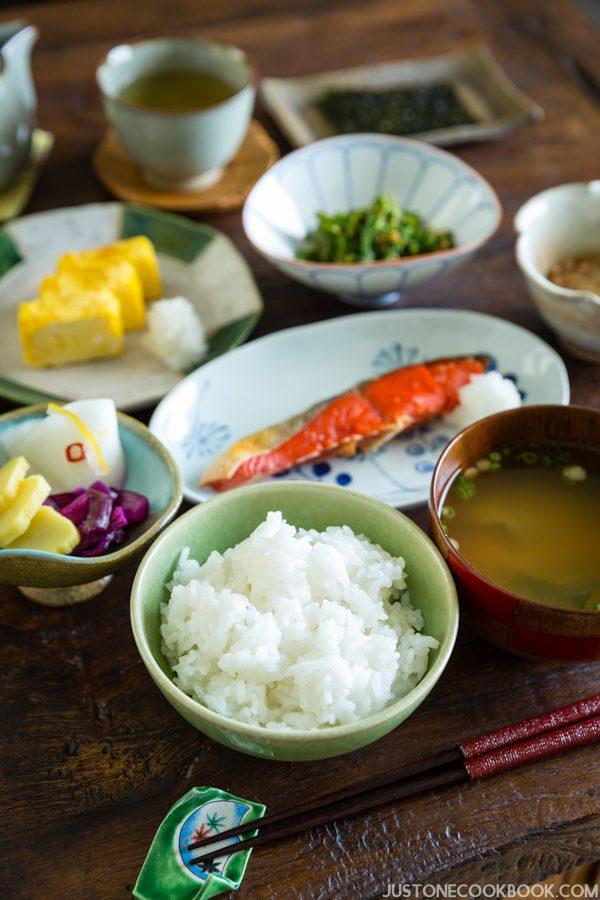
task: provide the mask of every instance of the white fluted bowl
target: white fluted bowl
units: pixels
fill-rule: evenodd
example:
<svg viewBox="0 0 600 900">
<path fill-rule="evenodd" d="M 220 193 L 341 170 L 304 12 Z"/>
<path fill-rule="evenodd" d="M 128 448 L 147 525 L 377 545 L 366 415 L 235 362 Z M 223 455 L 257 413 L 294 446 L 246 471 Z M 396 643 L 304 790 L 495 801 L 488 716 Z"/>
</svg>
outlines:
<svg viewBox="0 0 600 900">
<path fill-rule="evenodd" d="M 377 134 L 358 134 L 333 137 L 319 141 L 291 153 L 269 169 L 256 184 L 247 199 L 243 211 L 243 223 L 247 239 L 261 255 L 286 275 L 311 287 L 338 295 L 346 302 L 363 307 L 380 307 L 397 301 L 403 292 L 446 274 L 470 258 L 494 233 L 501 219 L 501 207 L 495 192 L 486 180 L 460 159 L 432 145 L 404 138 Z M 318 263 L 294 258 L 306 234 L 317 225 L 317 212 L 335 213 L 368 206 L 380 194 L 392 195 L 402 207 L 420 214 L 431 228 L 453 231 L 457 246 L 453 249 L 394 260 L 365 263 Z"/>
</svg>

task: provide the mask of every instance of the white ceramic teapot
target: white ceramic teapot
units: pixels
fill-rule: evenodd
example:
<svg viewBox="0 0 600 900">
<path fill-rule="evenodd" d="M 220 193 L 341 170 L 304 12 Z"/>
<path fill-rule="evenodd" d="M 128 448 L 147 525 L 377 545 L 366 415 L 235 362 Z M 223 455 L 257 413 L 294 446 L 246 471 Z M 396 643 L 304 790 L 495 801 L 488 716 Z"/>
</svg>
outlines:
<svg viewBox="0 0 600 900">
<path fill-rule="evenodd" d="M 35 125 L 36 99 L 30 64 L 31 52 L 38 35 L 38 29 L 19 20 L 0 24 L 0 190 L 6 188 L 29 160 L 32 133 Z"/>
</svg>

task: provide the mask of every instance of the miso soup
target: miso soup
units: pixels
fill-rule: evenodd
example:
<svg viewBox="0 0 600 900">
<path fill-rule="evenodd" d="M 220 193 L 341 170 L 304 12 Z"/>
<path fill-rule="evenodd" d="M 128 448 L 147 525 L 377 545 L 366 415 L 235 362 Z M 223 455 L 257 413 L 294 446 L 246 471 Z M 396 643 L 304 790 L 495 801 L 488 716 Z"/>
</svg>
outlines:
<svg viewBox="0 0 600 900">
<path fill-rule="evenodd" d="M 530 444 L 500 448 L 455 477 L 445 495 L 440 514 L 445 531 L 461 555 L 488 580 L 517 595 L 546 605 L 586 610 L 600 610 L 600 453 L 568 445 L 548 444 Z"/>
<path fill-rule="evenodd" d="M 237 88 L 222 78 L 212 73 L 195 69 L 160 69 L 143 74 L 121 90 L 120 97 L 134 104 L 165 110 L 198 110 L 207 108 L 230 98 L 236 93 Z"/>
</svg>

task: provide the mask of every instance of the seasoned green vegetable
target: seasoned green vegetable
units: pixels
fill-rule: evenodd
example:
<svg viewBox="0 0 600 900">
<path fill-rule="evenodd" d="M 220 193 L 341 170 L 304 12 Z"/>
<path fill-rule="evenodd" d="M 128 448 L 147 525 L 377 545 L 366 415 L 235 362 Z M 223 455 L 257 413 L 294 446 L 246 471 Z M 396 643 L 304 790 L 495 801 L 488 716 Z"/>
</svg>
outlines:
<svg viewBox="0 0 600 900">
<path fill-rule="evenodd" d="M 374 132 L 401 135 L 420 133 L 448 127 L 469 124 L 474 121 L 457 98 L 451 84 L 440 83 L 417 87 L 376 91 L 332 90 L 316 105 L 330 123 L 336 133 Z"/>
<path fill-rule="evenodd" d="M 393 198 L 380 195 L 369 208 L 331 215 L 318 213 L 318 227 L 307 235 L 303 246 L 296 254 L 297 258 L 320 262 L 348 263 L 387 260 L 452 248 L 455 243 L 451 232 L 437 232 L 428 228 L 420 216 L 412 212 L 401 209 Z"/>
</svg>

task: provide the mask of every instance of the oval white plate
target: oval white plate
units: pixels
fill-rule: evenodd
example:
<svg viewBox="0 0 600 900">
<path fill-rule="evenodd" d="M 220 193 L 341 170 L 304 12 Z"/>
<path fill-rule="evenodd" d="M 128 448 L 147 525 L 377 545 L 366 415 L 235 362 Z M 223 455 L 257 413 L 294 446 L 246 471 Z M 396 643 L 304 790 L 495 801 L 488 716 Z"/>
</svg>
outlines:
<svg viewBox="0 0 600 900">
<path fill-rule="evenodd" d="M 249 267 L 229 238 L 209 226 L 178 216 L 144 207 L 113 202 L 84 205 L 28 215 L 14 220 L 0 228 L 0 395 L 21 403 L 36 403 L 51 399 L 75 400 L 102 396 L 111 398 L 121 410 L 130 410 L 157 402 L 183 378 L 146 352 L 142 342 L 143 330 L 126 334 L 124 352 L 121 356 L 47 369 L 34 368 L 23 363 L 17 328 L 17 308 L 20 302 L 34 298 L 43 277 L 54 270 L 58 257 L 68 251 L 78 251 L 139 234 L 148 235 L 156 249 L 166 297 L 183 294 L 195 305 L 208 333 L 210 354 L 216 356 L 243 342 L 262 313 L 262 301 Z"/>
<path fill-rule="evenodd" d="M 412 309 L 354 315 L 281 331 L 255 341 L 203 366 L 183 380 L 158 406 L 149 424 L 152 431 L 170 450 L 180 467 L 186 499 L 196 503 L 210 498 L 215 492 L 197 487 L 202 472 L 217 455 L 243 436 L 286 418 L 357 383 L 397 367 L 442 356 L 481 353 L 489 353 L 501 373 L 514 379 L 526 403 L 569 403 L 569 384 L 566 369 L 558 354 L 537 336 L 507 321 L 479 313 L 452 310 Z M 426 501 L 434 463 L 454 432 L 440 421 L 397 438 L 376 454 L 302 465 L 279 477 L 319 481 L 347 486 L 402 509 Z"/>
</svg>

